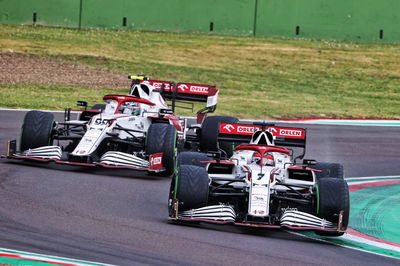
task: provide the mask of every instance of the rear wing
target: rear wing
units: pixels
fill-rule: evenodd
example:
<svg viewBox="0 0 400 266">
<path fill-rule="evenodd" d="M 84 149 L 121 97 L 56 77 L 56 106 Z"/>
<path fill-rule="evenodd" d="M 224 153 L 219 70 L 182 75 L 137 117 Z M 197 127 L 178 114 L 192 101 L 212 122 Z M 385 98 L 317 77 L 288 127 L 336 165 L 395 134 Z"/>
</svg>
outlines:
<svg viewBox="0 0 400 266">
<path fill-rule="evenodd" d="M 202 109 L 197 112 L 198 116 L 203 116 L 207 113 L 215 111 L 218 100 L 218 94 L 219 92 L 216 88 L 216 86 L 200 84 L 190 83 L 178 83 L 169 81 L 151 80 L 147 79 L 147 77 L 141 78 L 131 76 L 128 78 L 132 79 L 132 86 L 136 84 L 148 84 L 154 86 L 156 90 L 159 90 L 164 99 L 172 101 L 172 110 L 175 111 L 176 101 L 187 101 L 202 102 L 206 103 L 206 107 Z"/>
<path fill-rule="evenodd" d="M 256 131 L 263 130 L 270 132 L 273 136 L 275 145 L 279 146 L 298 147 L 305 149 L 306 145 L 306 129 L 302 128 L 282 127 L 275 126 L 274 124 L 256 124 L 258 123 L 251 124 L 221 123 L 219 127 L 218 141 L 229 141 L 237 143 L 250 143 L 252 136 Z"/>
</svg>

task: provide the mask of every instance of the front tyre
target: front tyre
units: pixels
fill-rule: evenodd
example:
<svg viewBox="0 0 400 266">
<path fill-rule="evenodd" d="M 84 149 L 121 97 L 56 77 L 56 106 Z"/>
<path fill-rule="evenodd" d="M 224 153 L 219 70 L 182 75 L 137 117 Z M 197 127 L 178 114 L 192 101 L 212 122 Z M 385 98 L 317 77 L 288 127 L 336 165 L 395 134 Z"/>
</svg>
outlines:
<svg viewBox="0 0 400 266">
<path fill-rule="evenodd" d="M 344 231 L 347 229 L 349 218 L 350 208 L 349 195 L 349 191 L 347 183 L 344 179 L 339 178 L 335 177 L 325 177 L 317 180 L 317 189 L 316 210 L 317 216 L 326 220 L 334 223 L 338 223 L 339 219 L 339 215 L 341 211 L 343 211 L 342 222 L 342 226 L 341 230 Z M 335 232 L 321 231 L 317 231 L 316 234 L 324 236 L 340 236 L 344 234 L 344 232 L 337 231 Z"/>
<path fill-rule="evenodd" d="M 20 150 L 22 151 L 35 148 L 52 145 L 53 141 L 53 130 L 56 124 L 54 119 L 54 115 L 51 113 L 39 111 L 30 111 L 26 113 L 21 130 L 20 146 Z"/>
<path fill-rule="evenodd" d="M 208 175 L 205 168 L 197 166 L 189 165 L 181 165 L 178 172 L 177 176 L 173 179 L 170 193 L 171 197 L 178 199 L 179 205 L 179 210 L 184 211 L 203 207 L 207 206 L 208 199 L 209 185 L 209 180 Z"/>
<path fill-rule="evenodd" d="M 162 164 L 165 169 L 165 171 L 159 173 L 158 175 L 165 176 L 170 176 L 174 172 L 176 163 L 177 149 L 177 130 L 173 125 L 160 123 L 151 124 L 147 133 L 146 146 L 146 153 L 149 155 L 159 153 L 163 153 Z"/>
</svg>

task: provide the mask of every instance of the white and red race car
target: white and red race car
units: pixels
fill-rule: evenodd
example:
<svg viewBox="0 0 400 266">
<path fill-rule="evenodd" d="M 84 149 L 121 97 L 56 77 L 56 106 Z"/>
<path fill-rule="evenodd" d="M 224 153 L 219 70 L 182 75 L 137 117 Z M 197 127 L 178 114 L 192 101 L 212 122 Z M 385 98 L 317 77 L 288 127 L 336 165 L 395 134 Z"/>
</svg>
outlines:
<svg viewBox="0 0 400 266">
<path fill-rule="evenodd" d="M 180 153 L 178 161 L 179 165 L 177 174 L 173 177 L 170 190 L 169 207 L 169 220 L 176 222 L 204 222 L 268 228 L 286 228 L 296 230 L 312 230 L 322 235 L 341 236 L 347 228 L 349 216 L 349 192 L 347 184 L 343 178 L 343 166 L 336 163 L 318 163 L 313 160 L 303 160 L 305 154 L 306 140 L 306 130 L 302 128 L 279 127 L 272 124 L 253 124 L 219 123 L 219 141 L 230 141 L 234 143 L 243 143 L 235 147 L 233 155 L 225 159 L 221 156 L 224 152 L 209 154 L 193 152 L 186 152 Z M 296 158 L 293 153 L 300 153 Z"/>
<path fill-rule="evenodd" d="M 29 111 L 25 116 L 21 131 L 21 136 L 18 150 L 16 140 L 10 141 L 8 147 L 7 158 L 20 159 L 84 166 L 99 166 L 111 168 L 126 168 L 136 170 L 142 170 L 167 176 L 171 175 L 175 169 L 175 163 L 178 145 L 185 142 L 185 121 L 175 116 L 174 111 L 176 103 L 183 100 L 188 101 L 206 102 L 206 107 L 198 112 L 200 119 L 207 113 L 214 111 L 217 103 L 218 91 L 214 86 L 186 83 L 179 83 L 150 80 L 144 77 L 131 77 L 132 83 L 129 95 L 104 95 L 105 104 L 97 104 L 91 109 L 87 109 L 87 102 L 79 101 L 78 105 L 86 107 L 82 110 L 74 110 L 79 111 L 78 120 L 71 120 L 71 109 L 66 109 L 64 122 L 55 122 L 53 113 L 38 111 Z M 172 100 L 172 109 L 166 104 L 165 100 Z"/>
</svg>

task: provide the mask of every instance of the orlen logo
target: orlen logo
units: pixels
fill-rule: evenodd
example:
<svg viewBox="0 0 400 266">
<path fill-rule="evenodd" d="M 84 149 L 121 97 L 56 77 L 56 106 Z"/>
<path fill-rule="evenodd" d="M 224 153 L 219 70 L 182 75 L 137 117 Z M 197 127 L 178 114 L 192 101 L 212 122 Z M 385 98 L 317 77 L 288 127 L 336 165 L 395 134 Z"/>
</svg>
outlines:
<svg viewBox="0 0 400 266">
<path fill-rule="evenodd" d="M 198 86 L 190 86 L 190 90 L 191 92 L 204 93 L 208 93 L 208 87 Z"/>
<path fill-rule="evenodd" d="M 178 90 L 182 92 L 185 92 L 188 88 L 189 87 L 185 84 L 181 84 L 178 86 Z"/>
<path fill-rule="evenodd" d="M 280 131 L 280 135 L 283 136 L 296 136 L 301 137 L 302 135 L 302 131 L 297 130 L 293 130 L 281 129 Z"/>
<path fill-rule="evenodd" d="M 238 126 L 237 131 L 240 133 L 253 133 L 255 132 L 255 128 L 253 127 L 242 126 Z"/>
<path fill-rule="evenodd" d="M 165 85 L 164 89 L 166 90 L 170 90 L 170 85 L 168 83 L 154 82 L 153 85 L 157 90 L 160 90 L 163 84 L 165 84 Z"/>
<path fill-rule="evenodd" d="M 233 125 L 229 124 L 226 125 L 222 128 L 228 131 L 228 132 L 232 132 L 233 128 L 234 130 L 235 128 Z"/>
<path fill-rule="evenodd" d="M 145 80 L 143 80 L 139 83 L 147 85 L 151 85 L 149 81 Z M 156 85 L 154 84 L 153 84 L 154 86 Z"/>
</svg>

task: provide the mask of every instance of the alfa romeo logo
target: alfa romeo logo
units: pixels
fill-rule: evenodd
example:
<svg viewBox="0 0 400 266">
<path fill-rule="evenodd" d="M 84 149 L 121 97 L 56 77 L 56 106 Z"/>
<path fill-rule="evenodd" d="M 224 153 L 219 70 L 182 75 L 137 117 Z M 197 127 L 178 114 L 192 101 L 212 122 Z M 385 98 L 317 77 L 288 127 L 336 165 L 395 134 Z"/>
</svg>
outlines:
<svg viewBox="0 0 400 266">
<path fill-rule="evenodd" d="M 235 128 L 233 125 L 229 124 L 228 124 L 223 127 L 223 128 L 229 132 L 232 132 L 233 128 L 234 130 Z"/>
</svg>

